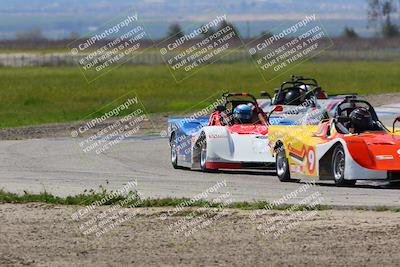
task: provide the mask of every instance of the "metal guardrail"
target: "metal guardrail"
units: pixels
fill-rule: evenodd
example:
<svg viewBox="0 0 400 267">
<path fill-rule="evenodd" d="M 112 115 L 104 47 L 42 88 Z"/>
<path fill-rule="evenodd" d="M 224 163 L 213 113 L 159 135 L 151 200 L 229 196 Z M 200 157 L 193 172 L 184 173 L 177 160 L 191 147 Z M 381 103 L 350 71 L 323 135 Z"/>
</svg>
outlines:
<svg viewBox="0 0 400 267">
<path fill-rule="evenodd" d="M 78 65 L 79 60 L 85 56 L 81 54 L 75 56 L 68 53 L 58 53 L 38 54 L 23 53 L 19 54 L 0 54 L 0 66 L 16 67 L 39 66 L 74 66 Z M 133 65 L 154 65 L 165 64 L 164 60 L 158 51 L 152 51 L 150 52 L 138 53 L 129 57 L 126 61 L 123 61 L 124 64 Z M 244 50 L 239 51 L 232 51 L 226 54 L 219 62 L 235 62 L 245 60 L 249 60 L 250 58 L 249 54 Z"/>
<path fill-rule="evenodd" d="M 26 53 L 16 53 L 14 54 L 0 54 L 0 66 L 15 67 L 42 66 L 77 66 L 80 59 L 86 55 L 77 55 L 75 56 L 69 53 L 46 53 L 42 54 Z M 362 51 L 334 50 L 328 50 L 320 54 L 315 60 L 322 61 L 359 60 L 369 60 L 392 61 L 400 61 L 400 51 L 396 50 L 366 50 Z M 133 55 L 124 62 L 125 65 L 159 65 L 165 63 L 163 59 L 158 51 L 148 51 Z M 217 62 L 221 63 L 237 62 L 250 60 L 250 56 L 247 50 L 236 50 L 229 52 Z"/>
</svg>

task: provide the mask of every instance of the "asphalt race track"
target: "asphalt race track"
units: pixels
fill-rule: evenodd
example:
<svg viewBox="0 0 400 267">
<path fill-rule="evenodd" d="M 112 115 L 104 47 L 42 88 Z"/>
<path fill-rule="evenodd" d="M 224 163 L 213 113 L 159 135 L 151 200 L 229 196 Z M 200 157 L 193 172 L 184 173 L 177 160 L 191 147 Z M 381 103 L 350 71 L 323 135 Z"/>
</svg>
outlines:
<svg viewBox="0 0 400 267">
<path fill-rule="evenodd" d="M 191 197 L 202 192 L 220 181 L 226 181 L 226 187 L 221 188 L 220 192 L 229 192 L 234 201 L 268 200 L 273 201 L 281 198 L 299 188 L 302 183 L 282 183 L 275 177 L 273 172 L 255 171 L 229 171 L 218 173 L 204 173 L 196 171 L 173 169 L 169 161 L 169 148 L 167 140 L 158 136 L 142 136 L 126 140 L 100 155 L 93 153 L 84 153 L 75 139 L 40 139 L 9 141 L 0 141 L 1 168 L 0 175 L 0 188 L 13 192 L 41 192 L 45 191 L 62 196 L 80 193 L 87 189 L 96 189 L 100 184 L 112 189 L 119 189 L 129 181 L 136 180 L 138 184 L 137 188 L 145 197 Z M 342 206 L 383 206 L 400 207 L 400 189 L 388 187 L 381 183 L 361 183 L 355 187 L 349 188 L 336 188 L 331 182 L 326 182 L 310 189 L 314 192 L 318 191 L 323 198 L 322 204 Z M 286 202 L 296 202 L 301 194 Z"/>
<path fill-rule="evenodd" d="M 0 188 L 12 192 L 21 193 L 25 191 L 35 193 L 46 191 L 56 195 L 63 196 L 78 194 L 85 190 L 96 189 L 101 185 L 113 190 L 119 189 L 130 181 L 137 180 L 137 190 L 146 197 L 186 197 L 190 198 L 206 190 L 218 182 L 226 181 L 226 187 L 221 188 L 220 192 L 229 192 L 234 201 L 266 200 L 271 201 L 278 200 L 299 188 L 305 181 L 298 183 L 280 183 L 273 171 L 228 171 L 217 173 L 203 173 L 198 171 L 182 170 L 176 170 L 171 167 L 168 140 L 159 136 L 140 136 L 124 140 L 110 149 L 98 155 L 93 152 L 85 153 L 79 145 L 79 139 L 65 138 L 0 141 Z M 368 207 L 381 206 L 400 207 L 400 189 L 381 182 L 358 182 L 355 187 L 343 188 L 336 188 L 332 182 L 323 182 L 305 192 L 285 201 L 298 203 L 299 199 L 309 195 L 311 190 L 320 193 L 324 204 L 339 206 L 364 206 Z M 395 116 L 400 113 L 400 105 L 389 105 L 376 109 L 388 126 Z M 210 193 L 209 197 L 216 196 Z"/>
</svg>

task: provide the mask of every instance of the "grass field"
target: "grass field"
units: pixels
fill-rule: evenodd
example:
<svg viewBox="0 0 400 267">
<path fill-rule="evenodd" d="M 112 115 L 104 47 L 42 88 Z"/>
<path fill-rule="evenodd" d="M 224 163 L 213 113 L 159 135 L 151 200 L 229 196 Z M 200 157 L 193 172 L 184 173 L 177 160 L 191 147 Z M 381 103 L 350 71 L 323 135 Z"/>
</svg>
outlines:
<svg viewBox="0 0 400 267">
<path fill-rule="evenodd" d="M 85 80 L 77 67 L 66 67 L 52 68 L 48 67 L 16 68 L 0 68 L 0 128 L 46 123 L 78 120 L 117 98 L 133 90 L 137 93 L 148 112 L 153 113 L 165 112 L 178 113 L 188 109 L 194 106 L 211 95 L 223 91 L 248 91 L 256 94 L 263 89 L 270 92 L 292 74 L 296 74 L 314 77 L 318 80 L 325 90 L 332 94 L 336 93 L 357 92 L 361 94 L 377 94 L 385 92 L 400 92 L 400 62 L 345 62 L 325 63 L 305 62 L 267 84 L 253 65 L 245 63 L 229 64 L 217 64 L 208 66 L 183 82 L 176 83 L 166 66 L 123 66 L 114 70 L 97 80 L 89 84 Z M 267 74 L 273 78 L 272 73 Z"/>
<path fill-rule="evenodd" d="M 16 49 L 12 49 L 0 48 L 0 54 L 6 54 L 25 53 L 43 54 L 52 53 L 67 53 L 71 51 L 67 48 L 60 48 L 56 47 L 54 48 L 39 48 L 31 49 L 27 48 L 27 49 L 20 48 Z"/>
<path fill-rule="evenodd" d="M 137 192 L 131 191 L 124 195 L 119 195 L 115 197 L 111 195 L 113 191 L 108 191 L 103 188 L 100 190 L 91 190 L 74 196 L 70 196 L 63 198 L 44 192 L 37 194 L 25 193 L 21 195 L 3 191 L 5 190 L 0 189 L 0 203 L 28 203 L 32 202 L 65 205 L 89 205 L 100 202 L 104 199 L 109 199 L 102 205 L 111 205 L 120 204 L 124 207 L 178 207 L 183 204 L 188 207 L 202 207 L 217 208 L 221 206 L 221 203 L 210 201 L 202 199 L 191 202 L 187 204 L 190 200 L 189 198 L 140 198 Z M 226 205 L 222 205 L 225 208 L 230 208 L 250 210 L 263 209 L 269 207 L 274 210 L 290 210 L 295 211 L 304 210 L 328 210 L 333 208 L 325 205 L 317 205 L 313 206 L 303 205 L 288 204 L 272 205 L 271 203 L 264 201 L 255 201 L 253 202 L 233 202 Z M 386 207 L 380 207 L 380 210 L 384 209 Z M 398 212 L 398 211 L 399 210 L 392 210 Z M 120 203 L 126 203 L 123 205 Z M 387 207 L 385 210 L 389 210 Z"/>
</svg>

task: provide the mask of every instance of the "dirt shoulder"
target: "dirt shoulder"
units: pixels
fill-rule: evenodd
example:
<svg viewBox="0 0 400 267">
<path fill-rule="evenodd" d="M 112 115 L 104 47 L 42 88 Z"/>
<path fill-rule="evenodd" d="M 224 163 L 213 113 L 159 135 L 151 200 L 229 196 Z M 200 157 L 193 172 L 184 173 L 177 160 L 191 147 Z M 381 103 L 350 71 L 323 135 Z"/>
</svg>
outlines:
<svg viewBox="0 0 400 267">
<path fill-rule="evenodd" d="M 29 139 L 50 138 L 63 137 L 70 138 L 73 132 L 77 131 L 79 127 L 84 126 L 88 121 L 75 121 L 77 122 L 58 123 L 30 126 L 11 128 L 6 128 L 0 129 L 0 140 L 14 140 Z M 139 129 L 135 134 L 142 135 L 151 133 L 160 134 L 160 131 L 167 130 L 167 123 L 168 115 L 155 114 L 148 116 L 149 118 L 141 123 Z M 86 137 L 94 135 L 104 129 L 116 123 L 120 118 L 112 118 L 104 122 L 97 124 L 83 135 L 78 135 Z"/>
<path fill-rule="evenodd" d="M 253 217 L 255 211 L 229 210 L 204 228 L 186 237 L 183 231 L 174 235 L 174 223 L 179 225 L 187 215 L 167 217 L 163 220 L 161 215 L 167 212 L 167 208 L 130 209 L 137 213 L 133 218 L 122 223 L 98 238 L 92 235 L 86 236 L 79 231 L 79 223 L 72 220 L 71 216 L 79 207 L 50 205 L 32 203 L 28 204 L 0 204 L 0 266 L 26 265 L 31 266 L 122 266 L 126 265 L 145 266 L 307 266 L 321 266 L 394 266 L 400 264 L 400 256 L 398 252 L 398 241 L 400 237 L 400 213 L 363 211 L 319 211 L 299 221 L 280 211 L 269 211 L 265 214 Z M 270 220 L 276 222 L 286 218 L 291 223 L 298 222 L 292 229 L 288 228 L 276 238 L 270 233 L 264 235 L 261 226 Z M 97 216 L 106 212 L 107 207 L 99 207 L 90 215 Z"/>
</svg>

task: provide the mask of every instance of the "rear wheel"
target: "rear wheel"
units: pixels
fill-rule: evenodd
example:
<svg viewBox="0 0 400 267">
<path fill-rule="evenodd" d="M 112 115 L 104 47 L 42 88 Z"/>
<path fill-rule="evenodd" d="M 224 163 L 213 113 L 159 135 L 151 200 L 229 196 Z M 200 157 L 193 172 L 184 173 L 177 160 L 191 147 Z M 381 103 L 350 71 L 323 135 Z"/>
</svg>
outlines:
<svg viewBox="0 0 400 267">
<path fill-rule="evenodd" d="M 350 186 L 355 185 L 356 181 L 357 180 L 346 180 L 344 179 L 345 173 L 345 153 L 342 145 L 338 145 L 335 149 L 333 153 L 332 162 L 332 166 L 331 166 L 336 186 Z"/>
<path fill-rule="evenodd" d="M 277 153 L 276 160 L 276 169 L 277 175 L 280 181 L 283 182 L 288 182 L 292 181 L 290 174 L 288 159 L 286 157 L 285 151 L 282 146 L 277 149 L 279 152 Z"/>
</svg>

